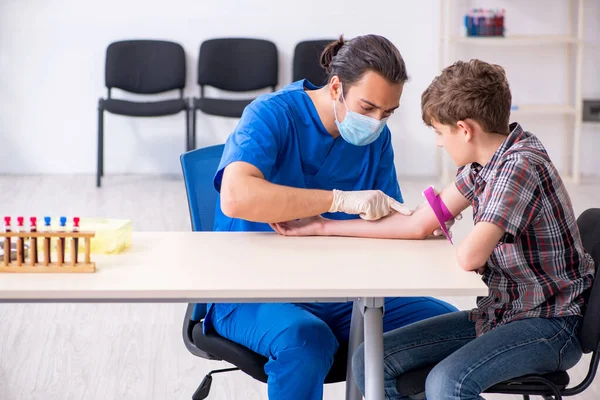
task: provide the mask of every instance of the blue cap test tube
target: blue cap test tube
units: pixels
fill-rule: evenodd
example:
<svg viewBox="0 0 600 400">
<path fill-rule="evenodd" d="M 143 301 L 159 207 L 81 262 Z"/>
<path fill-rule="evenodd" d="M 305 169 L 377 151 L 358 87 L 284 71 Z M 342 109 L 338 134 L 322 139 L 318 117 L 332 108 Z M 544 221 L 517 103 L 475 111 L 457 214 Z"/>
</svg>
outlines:
<svg viewBox="0 0 600 400">
<path fill-rule="evenodd" d="M 63 261 L 64 263 L 65 247 L 65 240 L 64 236 L 59 238 L 61 247 L 60 245 L 59 263 L 60 265 Z M 66 224 L 67 218 L 63 216 L 62 215 L 59 219 L 60 227 L 60 231 L 65 231 Z"/>
</svg>

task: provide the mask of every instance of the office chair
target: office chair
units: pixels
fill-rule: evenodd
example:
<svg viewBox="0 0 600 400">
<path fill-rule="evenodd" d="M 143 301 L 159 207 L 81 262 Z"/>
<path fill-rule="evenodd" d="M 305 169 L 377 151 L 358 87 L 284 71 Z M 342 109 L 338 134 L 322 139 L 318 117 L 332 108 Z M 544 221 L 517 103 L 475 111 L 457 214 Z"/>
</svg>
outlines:
<svg viewBox="0 0 600 400">
<path fill-rule="evenodd" d="M 107 99 L 100 98 L 98 104 L 98 124 L 97 171 L 96 186 L 101 187 L 101 179 L 104 174 L 104 111 L 114 114 L 133 117 L 153 117 L 173 115 L 182 111 L 186 111 L 186 150 L 189 150 L 189 112 L 188 101 L 182 97 L 186 81 L 186 75 L 185 54 L 182 46 L 173 42 L 154 40 L 127 40 L 111 43 L 106 50 L 105 79 L 105 85 L 107 89 Z M 141 102 L 116 99 L 111 97 L 111 91 L 114 87 L 132 93 L 145 95 L 162 93 L 174 90 L 179 90 L 179 97 L 167 100 L 148 102 Z"/>
<path fill-rule="evenodd" d="M 206 399 L 210 391 L 213 374 L 239 370 L 264 383 L 268 382 L 264 367 L 268 359 L 247 348 L 222 337 L 213 331 L 203 334 L 202 323 L 207 311 L 206 304 L 188 304 L 183 325 L 183 340 L 187 349 L 196 356 L 210 360 L 222 360 L 234 364 L 234 368 L 210 371 L 192 396 L 192 400 Z M 212 231 L 217 197 L 217 192 L 214 187 L 213 181 L 225 145 L 217 145 L 191 151 L 181 155 L 180 159 L 182 167 L 193 231 Z M 341 344 L 334 358 L 334 362 L 324 383 L 344 382 L 346 378 L 346 370 L 348 347 L 348 342 Z"/>
<path fill-rule="evenodd" d="M 325 69 L 321 66 L 320 61 L 321 54 L 326 46 L 336 39 L 330 39 L 328 40 L 311 40 L 299 42 L 295 47 L 293 59 L 293 72 L 292 70 L 293 81 L 297 81 L 302 79 L 306 79 L 316 86 L 323 86 L 327 84 L 327 74 Z"/>
<path fill-rule="evenodd" d="M 275 44 L 266 40 L 246 38 L 218 38 L 207 40 L 201 44 L 198 61 L 197 82 L 200 87 L 200 97 L 192 99 L 191 111 L 192 115 L 190 142 L 189 149 L 194 149 L 196 145 L 196 111 L 199 110 L 209 115 L 233 118 L 240 118 L 245 107 L 252 102 L 255 98 L 241 99 L 210 98 L 205 96 L 205 87 L 209 86 L 224 91 L 241 93 L 269 88 L 274 92 L 278 81 L 278 51 Z"/>
<path fill-rule="evenodd" d="M 529 400 L 531 395 L 537 395 L 549 399 L 560 400 L 564 397 L 578 395 L 588 388 L 593 381 L 599 364 L 600 324 L 600 285 L 594 284 L 588 292 L 589 297 L 580 334 L 580 339 L 584 353 L 593 353 L 587 375 L 581 383 L 571 388 L 566 388 L 570 381 L 569 375 L 565 370 L 542 375 L 529 375 L 505 381 L 497 384 L 488 389 L 483 393 L 508 394 L 522 395 L 525 400 Z M 600 208 L 585 210 L 579 217 L 577 221 L 584 247 L 595 261 L 596 271 L 600 268 Z M 436 366 L 434 364 L 404 373 L 397 381 L 397 388 L 399 392 L 412 399 L 419 400 L 425 399 L 425 382 L 429 372 Z"/>
</svg>

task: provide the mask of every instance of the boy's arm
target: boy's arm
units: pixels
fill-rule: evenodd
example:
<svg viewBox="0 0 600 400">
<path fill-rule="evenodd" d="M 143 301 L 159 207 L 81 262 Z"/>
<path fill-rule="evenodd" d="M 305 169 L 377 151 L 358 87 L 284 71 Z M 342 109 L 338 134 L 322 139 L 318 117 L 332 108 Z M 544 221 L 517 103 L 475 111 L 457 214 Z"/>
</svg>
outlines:
<svg viewBox="0 0 600 400">
<path fill-rule="evenodd" d="M 477 270 L 485 264 L 500 240 L 506 234 L 508 243 L 515 242 L 538 215 L 542 206 L 540 186 L 537 173 L 537 166 L 529 163 L 527 157 L 513 157 L 506 160 L 498 166 L 493 180 L 488 183 L 488 191 L 485 207 L 479 210 L 478 222 L 471 233 L 457 248 L 457 259 L 462 268 L 466 270 Z"/>
<path fill-rule="evenodd" d="M 417 209 L 410 217 L 396 213 L 375 222 L 360 220 L 334 220 L 314 219 L 310 221 L 295 221 L 286 223 L 276 224 L 272 227 L 280 234 L 292 236 L 323 235 L 321 236 L 346 236 L 376 238 L 405 239 L 423 239 L 430 235 L 435 229 L 439 227 L 439 223 L 432 209 L 426 203 Z M 455 185 L 451 184 L 444 188 L 440 194 L 442 200 L 454 217 L 467 208 L 471 203 L 458 190 Z"/>
<path fill-rule="evenodd" d="M 456 250 L 457 260 L 462 269 L 468 271 L 472 271 L 480 269 L 485 264 L 505 232 L 501 227 L 489 222 L 478 222 L 471 232 L 458 246 Z"/>
</svg>

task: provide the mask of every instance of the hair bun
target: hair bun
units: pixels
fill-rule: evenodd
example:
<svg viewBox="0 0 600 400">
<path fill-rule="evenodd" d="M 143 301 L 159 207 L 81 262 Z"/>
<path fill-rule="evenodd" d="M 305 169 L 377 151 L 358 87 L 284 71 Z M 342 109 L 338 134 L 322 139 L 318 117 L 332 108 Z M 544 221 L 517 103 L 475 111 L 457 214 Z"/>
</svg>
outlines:
<svg viewBox="0 0 600 400">
<path fill-rule="evenodd" d="M 321 66 L 327 70 L 328 70 L 333 59 L 338 53 L 345 43 L 343 36 L 342 34 L 339 39 L 328 44 L 323 51 L 321 55 L 320 62 Z"/>
</svg>

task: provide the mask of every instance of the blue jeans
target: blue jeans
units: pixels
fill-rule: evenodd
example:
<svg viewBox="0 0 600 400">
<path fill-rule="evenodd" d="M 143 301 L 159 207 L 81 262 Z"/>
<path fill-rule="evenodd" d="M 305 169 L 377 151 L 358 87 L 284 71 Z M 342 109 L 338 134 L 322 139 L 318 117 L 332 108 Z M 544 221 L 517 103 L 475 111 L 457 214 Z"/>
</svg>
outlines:
<svg viewBox="0 0 600 400">
<path fill-rule="evenodd" d="M 467 311 L 452 313 L 421 321 L 385 334 L 384 343 L 384 374 L 386 399 L 406 399 L 396 389 L 396 378 L 410 370 L 432 364 L 437 364 L 426 379 L 426 395 L 429 400 L 470 400 L 483 399 L 478 395 L 496 383 L 528 374 L 541 374 L 572 368 L 582 356 L 578 335 L 582 318 L 576 316 L 550 319 L 538 318 L 518 320 L 498 327 L 476 338 L 474 322 L 469 321 Z M 354 376 L 360 389 L 364 395 L 364 347 L 360 346 L 353 358 Z"/>
<path fill-rule="evenodd" d="M 268 395 L 270 400 L 321 400 L 323 395 L 323 384 L 333 362 L 334 356 L 341 341 L 348 341 L 352 309 L 352 303 L 309 303 L 305 304 L 275 303 L 258 304 L 254 303 L 242 304 L 215 304 L 212 313 L 212 326 L 220 335 L 246 347 L 268 358 L 264 371 L 268 377 Z M 442 301 L 425 297 L 416 298 L 397 298 L 387 299 L 385 303 L 384 330 L 388 331 L 420 320 L 455 311 L 454 307 Z"/>
</svg>

